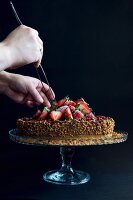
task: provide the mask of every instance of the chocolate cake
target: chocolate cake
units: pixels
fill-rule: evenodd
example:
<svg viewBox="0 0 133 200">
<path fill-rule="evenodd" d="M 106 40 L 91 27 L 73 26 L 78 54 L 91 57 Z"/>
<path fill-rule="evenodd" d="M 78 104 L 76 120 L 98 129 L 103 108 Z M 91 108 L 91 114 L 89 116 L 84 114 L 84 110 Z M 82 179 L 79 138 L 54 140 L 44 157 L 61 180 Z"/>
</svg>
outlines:
<svg viewBox="0 0 133 200">
<path fill-rule="evenodd" d="M 82 98 L 75 101 L 70 100 L 69 97 L 65 97 L 65 98 L 53 103 L 50 109 L 46 107 L 44 107 L 43 111 L 39 110 L 35 113 L 33 117 L 29 118 L 25 117 L 17 120 L 17 122 L 18 134 L 21 135 L 38 137 L 53 138 L 61 138 L 65 139 L 76 138 L 81 136 L 98 135 L 102 135 L 111 136 L 114 130 L 115 123 L 113 119 L 114 118 L 102 116 L 97 116 L 92 113 L 92 110 L 86 102 Z"/>
<path fill-rule="evenodd" d="M 114 129 L 114 121 L 113 119 L 109 117 L 103 118 L 102 117 L 99 119 L 94 121 L 92 120 L 88 121 L 82 120 L 75 120 L 75 119 L 60 121 L 37 120 L 30 118 L 26 118 L 18 119 L 17 122 L 17 127 L 19 131 L 20 134 L 32 136 L 36 136 L 55 137 L 64 137 L 68 136 L 71 137 L 75 137 L 79 135 L 98 135 L 102 134 L 103 135 L 112 134 Z"/>
</svg>

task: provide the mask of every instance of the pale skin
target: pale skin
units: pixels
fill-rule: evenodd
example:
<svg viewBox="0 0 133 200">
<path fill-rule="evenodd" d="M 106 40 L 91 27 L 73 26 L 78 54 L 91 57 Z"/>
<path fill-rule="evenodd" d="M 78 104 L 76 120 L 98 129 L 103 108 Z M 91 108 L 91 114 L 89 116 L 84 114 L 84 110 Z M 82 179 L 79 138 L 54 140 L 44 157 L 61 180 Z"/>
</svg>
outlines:
<svg viewBox="0 0 133 200">
<path fill-rule="evenodd" d="M 4 71 L 0 73 L 0 92 L 6 95 L 16 102 L 21 104 L 25 104 L 30 107 L 43 103 L 45 106 L 50 107 L 50 103 L 48 99 L 49 99 L 53 100 L 54 94 L 55 93 L 51 90 L 49 90 L 49 86 L 46 84 L 44 82 L 42 87 L 42 83 L 37 79 L 32 77 L 19 75 L 20 74 L 12 74 Z"/>
<path fill-rule="evenodd" d="M 18 27 L 7 36 L 6 39 L 1 42 L 0 43 L 0 93 L 2 93 L 6 95 L 18 103 L 25 104 L 30 107 L 36 105 L 43 103 L 45 106 L 50 107 L 50 100 L 53 100 L 55 96 L 53 91 L 49 87 L 47 84 L 43 83 L 43 86 L 39 79 L 37 79 L 32 77 L 9 73 L 4 71 L 4 70 L 9 69 L 13 69 L 32 63 L 37 68 L 38 68 L 41 62 L 43 54 L 43 43 L 39 36 L 37 31 L 29 27 L 22 25 Z"/>
</svg>

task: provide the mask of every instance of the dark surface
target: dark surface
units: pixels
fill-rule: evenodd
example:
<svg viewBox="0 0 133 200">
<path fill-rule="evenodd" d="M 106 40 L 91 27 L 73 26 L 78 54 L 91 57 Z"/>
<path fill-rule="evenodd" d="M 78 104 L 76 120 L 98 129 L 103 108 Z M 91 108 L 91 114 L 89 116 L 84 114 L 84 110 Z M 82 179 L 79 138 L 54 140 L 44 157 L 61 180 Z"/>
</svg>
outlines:
<svg viewBox="0 0 133 200">
<path fill-rule="evenodd" d="M 89 183 L 77 186 L 60 186 L 49 184 L 43 181 L 42 176 L 47 171 L 60 168 L 61 162 L 59 152 L 59 148 L 53 147 L 45 147 L 29 146 L 17 144 L 9 140 L 8 133 L 9 130 L 16 127 L 16 118 L 24 116 L 30 116 L 34 113 L 35 109 L 29 109 L 24 106 L 16 104 L 6 97 L 0 95 L 0 195 L 0 199 L 36 200 L 40 200 L 44 199 L 48 200 L 55 199 L 74 200 L 78 199 L 105 200 L 133 200 L 133 138 L 132 134 L 133 130 L 132 124 L 133 102 L 133 18 L 133 5 L 132 1 L 117 1 L 119 0 L 100 1 L 90 0 L 86 1 L 56 0 L 58 1 L 40 0 L 19 1 L 13 0 L 14 4 L 20 16 L 23 23 L 37 29 L 41 38 L 44 42 L 45 50 L 45 54 L 42 62 L 51 84 L 56 94 L 57 99 L 69 95 L 74 99 L 82 97 L 89 103 L 95 113 L 113 117 L 116 122 L 116 129 L 128 132 L 129 137 L 126 142 L 119 144 L 76 148 L 76 152 L 72 163 L 74 168 L 85 171 L 90 173 L 91 179 Z M 1 4 L 0 9 L 1 39 L 5 37 L 11 30 L 18 25 L 12 13 L 9 5 L 9 1 L 4 0 L 0 0 Z M 28 66 L 13 72 L 29 75 L 36 76 L 35 71 L 32 66 Z"/>
</svg>

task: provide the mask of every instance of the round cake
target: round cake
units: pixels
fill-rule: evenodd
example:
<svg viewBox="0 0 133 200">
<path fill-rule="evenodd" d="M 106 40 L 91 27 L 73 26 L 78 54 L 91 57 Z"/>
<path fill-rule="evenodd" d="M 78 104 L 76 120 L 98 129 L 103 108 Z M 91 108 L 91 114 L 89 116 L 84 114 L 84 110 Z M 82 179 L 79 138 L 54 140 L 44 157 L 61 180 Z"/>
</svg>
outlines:
<svg viewBox="0 0 133 200">
<path fill-rule="evenodd" d="M 51 108 L 44 107 L 42 111 L 41 110 L 37 110 L 37 112 L 30 118 L 25 117 L 17 120 L 17 125 L 18 133 L 19 135 L 32 136 L 38 137 L 55 138 L 65 138 L 63 139 L 71 138 L 75 138 L 79 136 L 98 135 L 103 135 L 110 136 L 113 134 L 114 130 L 115 122 L 113 118 L 109 117 L 101 116 L 97 116 L 93 114 L 92 110 L 86 102 L 82 98 L 75 101 L 73 101 L 68 97 L 66 97 L 56 102 L 53 102 Z"/>
</svg>

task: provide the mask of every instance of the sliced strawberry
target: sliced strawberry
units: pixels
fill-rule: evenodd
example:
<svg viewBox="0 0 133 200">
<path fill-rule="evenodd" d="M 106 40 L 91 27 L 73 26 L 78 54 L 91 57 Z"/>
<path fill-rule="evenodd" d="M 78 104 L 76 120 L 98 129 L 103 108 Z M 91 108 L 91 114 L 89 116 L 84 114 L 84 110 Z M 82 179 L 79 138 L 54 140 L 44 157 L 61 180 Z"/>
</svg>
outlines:
<svg viewBox="0 0 133 200">
<path fill-rule="evenodd" d="M 67 101 L 63 104 L 66 105 L 71 106 L 69 105 L 73 106 L 76 106 L 76 103 L 74 101 L 70 100 Z"/>
<path fill-rule="evenodd" d="M 57 110 L 54 110 L 49 113 L 51 114 L 49 114 L 51 119 L 55 121 L 60 119 L 62 116 L 62 112 Z"/>
<path fill-rule="evenodd" d="M 64 111 L 69 107 L 66 105 L 59 107 L 57 110 L 62 112 L 63 115 Z"/>
<path fill-rule="evenodd" d="M 69 97 L 68 96 L 64 98 L 59 100 L 57 103 L 58 107 L 63 106 L 61 105 L 65 105 L 63 104 L 69 100 Z"/>
<path fill-rule="evenodd" d="M 83 112 L 84 113 L 85 113 L 89 114 L 91 111 L 91 110 L 86 103 L 78 103 L 76 107 L 77 107 L 77 109 Z"/>
<path fill-rule="evenodd" d="M 34 115 L 33 116 L 34 119 L 38 119 L 42 112 L 40 112 L 42 111 L 38 109 Z"/>
<path fill-rule="evenodd" d="M 69 107 L 72 113 L 76 108 L 74 107 L 76 106 L 69 105 Z"/>
<path fill-rule="evenodd" d="M 72 113 L 69 107 L 67 107 L 64 112 L 64 115 L 65 119 L 73 119 Z"/>
<path fill-rule="evenodd" d="M 96 117 L 95 116 L 92 112 L 86 115 L 86 120 L 88 121 L 92 120 L 96 120 Z"/>
<path fill-rule="evenodd" d="M 84 117 L 84 115 L 81 111 L 77 110 L 73 113 L 73 118 L 75 119 L 79 119 Z"/>
<path fill-rule="evenodd" d="M 47 117 L 49 112 L 49 108 L 45 107 L 44 108 L 40 116 L 39 115 L 39 119 L 43 120 Z"/>
</svg>

